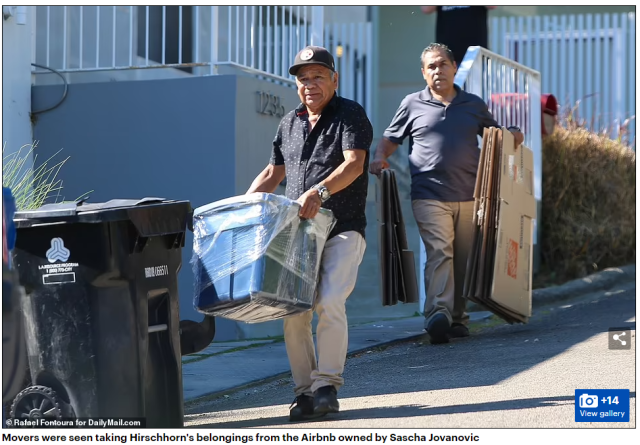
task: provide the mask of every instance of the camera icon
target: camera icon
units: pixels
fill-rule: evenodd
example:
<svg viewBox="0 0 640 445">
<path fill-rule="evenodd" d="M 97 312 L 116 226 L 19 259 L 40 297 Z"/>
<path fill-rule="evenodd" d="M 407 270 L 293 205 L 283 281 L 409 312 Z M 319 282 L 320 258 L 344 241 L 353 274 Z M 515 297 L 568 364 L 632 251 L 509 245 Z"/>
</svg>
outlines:
<svg viewBox="0 0 640 445">
<path fill-rule="evenodd" d="M 579 407 L 582 408 L 597 408 L 598 406 L 598 396 L 586 394 L 582 394 L 579 398 Z"/>
</svg>

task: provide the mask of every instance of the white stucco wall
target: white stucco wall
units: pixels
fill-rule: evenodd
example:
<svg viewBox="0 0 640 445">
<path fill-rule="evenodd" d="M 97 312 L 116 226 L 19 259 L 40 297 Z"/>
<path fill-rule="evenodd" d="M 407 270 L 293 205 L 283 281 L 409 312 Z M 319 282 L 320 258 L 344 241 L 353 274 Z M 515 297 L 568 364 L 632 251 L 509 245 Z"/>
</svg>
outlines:
<svg viewBox="0 0 640 445">
<path fill-rule="evenodd" d="M 26 23 L 22 25 L 18 24 L 15 15 L 3 21 L 2 52 L 2 104 L 3 108 L 2 119 L 2 125 L 3 147 L 6 143 L 4 155 L 17 150 L 22 146 L 32 142 L 32 128 L 29 114 L 31 109 L 31 73 L 33 14 L 33 7 L 26 7 Z"/>
</svg>

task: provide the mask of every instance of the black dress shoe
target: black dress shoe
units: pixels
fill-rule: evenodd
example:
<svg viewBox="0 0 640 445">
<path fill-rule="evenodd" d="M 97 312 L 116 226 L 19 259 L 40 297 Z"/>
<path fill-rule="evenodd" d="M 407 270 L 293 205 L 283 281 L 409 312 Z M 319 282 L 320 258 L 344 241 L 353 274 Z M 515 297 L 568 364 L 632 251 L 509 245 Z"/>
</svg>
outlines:
<svg viewBox="0 0 640 445">
<path fill-rule="evenodd" d="M 467 337 L 470 335 L 468 327 L 466 325 L 459 323 L 453 323 L 450 328 L 449 335 L 453 338 L 460 338 Z"/>
<path fill-rule="evenodd" d="M 316 419 L 323 416 L 325 414 L 319 414 L 314 412 L 314 401 L 313 397 L 305 395 L 300 395 L 295 398 L 294 401 L 290 407 L 290 415 L 289 420 L 292 422 Z"/>
<path fill-rule="evenodd" d="M 325 386 L 320 388 L 314 392 L 314 413 L 323 415 L 329 413 L 339 413 L 339 403 L 337 399 L 337 391 L 334 386 Z"/>
<path fill-rule="evenodd" d="M 444 314 L 440 313 L 433 316 L 430 321 L 426 329 L 430 336 L 430 340 L 431 344 L 441 344 L 449 342 L 449 334 L 451 326 L 447 317 Z"/>
</svg>

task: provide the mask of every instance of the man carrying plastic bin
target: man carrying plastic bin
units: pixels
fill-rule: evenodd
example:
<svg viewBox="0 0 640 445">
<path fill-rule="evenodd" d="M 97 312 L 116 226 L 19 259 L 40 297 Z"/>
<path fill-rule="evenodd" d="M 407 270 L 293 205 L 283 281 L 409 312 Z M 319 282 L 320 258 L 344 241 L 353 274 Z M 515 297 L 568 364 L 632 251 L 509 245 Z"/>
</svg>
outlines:
<svg viewBox="0 0 640 445">
<path fill-rule="evenodd" d="M 321 207 L 332 210 L 337 222 L 326 243 L 321 261 L 315 308 L 318 315 L 317 337 L 318 359 L 315 352 L 311 327 L 312 311 L 284 319 L 284 337 L 295 386 L 295 399 L 290 411 L 290 421 L 308 420 L 339 411 L 337 392 L 344 383 L 342 376 L 347 354 L 348 330 L 345 302 L 355 286 L 359 267 L 366 247 L 364 236 L 366 223 L 365 210 L 368 181 L 367 170 L 374 129 L 360 104 L 337 96 L 338 78 L 333 57 L 324 47 L 308 46 L 298 53 L 289 71 L 296 79 L 298 94 L 302 103 L 282 118 L 273 143 L 273 150 L 269 165 L 257 176 L 247 193 L 273 193 L 286 176 L 286 197 L 301 203 L 300 218 L 314 218 Z"/>
</svg>

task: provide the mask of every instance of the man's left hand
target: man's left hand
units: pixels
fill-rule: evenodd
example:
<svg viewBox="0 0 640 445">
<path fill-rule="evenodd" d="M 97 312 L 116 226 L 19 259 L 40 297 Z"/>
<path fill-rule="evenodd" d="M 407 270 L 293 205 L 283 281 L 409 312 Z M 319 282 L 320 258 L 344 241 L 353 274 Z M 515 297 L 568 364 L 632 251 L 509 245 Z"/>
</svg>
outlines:
<svg viewBox="0 0 640 445">
<path fill-rule="evenodd" d="M 515 130 L 509 130 L 513 135 L 515 140 L 515 144 L 516 148 L 520 146 L 524 141 L 524 136 L 522 132 L 514 129 Z"/>
<path fill-rule="evenodd" d="M 316 189 L 310 189 L 301 196 L 297 201 L 302 206 L 299 213 L 299 216 L 304 219 L 311 219 L 315 217 L 321 208 L 322 202 L 318 192 Z"/>
</svg>

